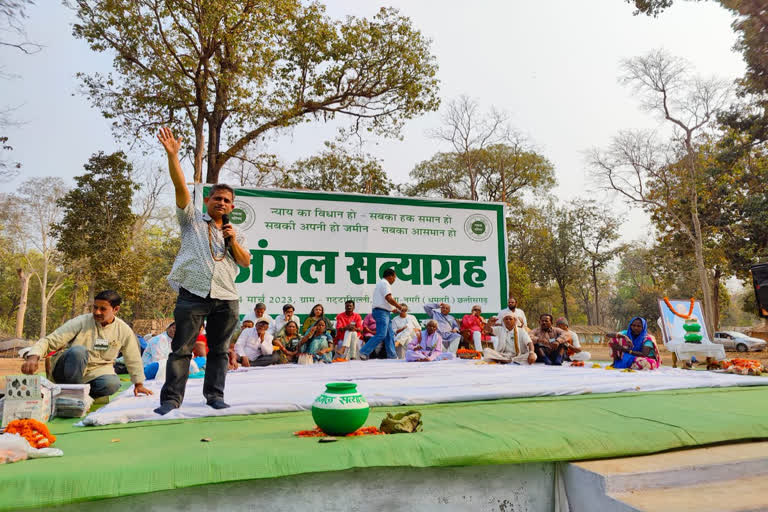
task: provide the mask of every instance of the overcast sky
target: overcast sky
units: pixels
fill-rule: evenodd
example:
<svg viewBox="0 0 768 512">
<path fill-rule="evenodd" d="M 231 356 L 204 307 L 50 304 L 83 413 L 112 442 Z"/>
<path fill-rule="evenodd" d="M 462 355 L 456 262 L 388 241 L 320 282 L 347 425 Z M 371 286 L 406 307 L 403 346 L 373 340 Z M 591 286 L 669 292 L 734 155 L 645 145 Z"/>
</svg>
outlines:
<svg viewBox="0 0 768 512">
<path fill-rule="evenodd" d="M 333 0 L 327 2 L 330 16 L 371 16 L 384 4 L 399 8 L 433 43 L 432 49 L 439 65 L 440 95 L 444 103 L 464 94 L 476 99 L 485 110 L 492 107 L 509 112 L 513 126 L 555 165 L 558 187 L 552 192 L 566 201 L 583 196 L 603 198 L 585 176 L 585 150 L 604 145 L 621 129 L 658 127 L 661 121 L 640 110 L 632 92 L 618 83 L 619 61 L 661 47 L 689 61 L 702 75 L 715 75 L 731 80 L 743 74 L 744 66 L 740 55 L 731 49 L 735 41 L 729 13 L 714 3 L 678 3 L 657 19 L 632 16 L 633 7 L 622 0 L 476 0 L 399 0 L 395 1 Z M 41 0 L 31 11 L 27 26 L 30 39 L 46 46 L 38 55 L 25 56 L 0 48 L 0 63 L 19 78 L 0 82 L 0 104 L 18 106 L 14 116 L 25 124 L 6 130 L 15 149 L 13 157 L 23 163 L 23 175 L 9 184 L 11 189 L 26 177 L 56 175 L 68 180 L 83 172 L 82 165 L 94 151 L 124 149 L 113 141 L 109 125 L 77 90 L 76 72 L 110 71 L 112 58 L 105 54 L 95 54 L 71 35 L 72 14 L 57 1 Z M 446 148 L 426 134 L 441 123 L 439 112 L 410 121 L 403 132 L 404 141 L 370 140 L 363 149 L 382 159 L 385 168 L 395 182 L 406 182 L 413 165 Z M 288 161 L 320 151 L 323 141 L 333 138 L 335 130 L 313 122 L 302 126 L 264 148 Z M 641 238 L 648 231 L 645 217 L 635 212 L 625 225 L 624 234 L 627 240 Z M 164 161 L 159 147 L 149 163 Z"/>
</svg>

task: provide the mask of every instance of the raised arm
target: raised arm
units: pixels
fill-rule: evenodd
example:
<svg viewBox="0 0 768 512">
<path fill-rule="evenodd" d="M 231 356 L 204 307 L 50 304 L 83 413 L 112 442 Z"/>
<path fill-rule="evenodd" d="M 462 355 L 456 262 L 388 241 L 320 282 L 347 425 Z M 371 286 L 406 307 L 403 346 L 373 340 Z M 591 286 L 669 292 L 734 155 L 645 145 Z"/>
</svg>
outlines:
<svg viewBox="0 0 768 512">
<path fill-rule="evenodd" d="M 157 137 L 166 151 L 168 159 L 170 177 L 174 185 L 176 202 L 177 207 L 183 209 L 188 205 L 191 200 L 189 192 L 186 185 L 185 179 L 178 156 L 183 138 L 175 139 L 169 127 L 162 127 Z"/>
<path fill-rule="evenodd" d="M 429 318 L 434 318 L 434 311 L 439 309 L 439 304 L 435 303 L 425 303 L 423 306 L 425 312 Z"/>
</svg>

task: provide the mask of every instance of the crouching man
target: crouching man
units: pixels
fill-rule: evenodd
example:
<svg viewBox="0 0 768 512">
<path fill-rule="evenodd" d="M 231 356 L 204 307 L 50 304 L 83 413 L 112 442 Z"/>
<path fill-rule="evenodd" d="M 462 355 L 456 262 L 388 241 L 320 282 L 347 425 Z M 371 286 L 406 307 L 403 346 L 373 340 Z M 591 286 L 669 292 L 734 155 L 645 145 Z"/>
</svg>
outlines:
<svg viewBox="0 0 768 512">
<path fill-rule="evenodd" d="M 38 370 L 40 359 L 55 351 L 51 361 L 49 379 L 59 384 L 89 384 L 91 397 L 96 398 L 113 394 L 120 388 L 120 380 L 114 371 L 114 361 L 122 351 L 134 388 L 134 395 L 144 394 L 151 396 L 152 392 L 143 386 L 144 378 L 143 366 L 138 342 L 131 328 L 115 315 L 120 310 L 121 298 L 116 292 L 108 290 L 101 292 L 95 296 L 91 314 L 85 314 L 69 320 L 57 329 L 43 338 L 23 353 L 25 359 L 20 371 L 25 374 L 35 374 Z"/>
</svg>

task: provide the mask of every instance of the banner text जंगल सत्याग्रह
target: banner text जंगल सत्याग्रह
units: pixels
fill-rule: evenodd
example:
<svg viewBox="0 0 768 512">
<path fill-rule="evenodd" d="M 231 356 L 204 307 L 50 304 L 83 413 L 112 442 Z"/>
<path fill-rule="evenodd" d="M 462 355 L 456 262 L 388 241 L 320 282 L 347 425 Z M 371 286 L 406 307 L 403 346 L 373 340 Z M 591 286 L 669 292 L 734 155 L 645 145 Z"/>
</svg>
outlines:
<svg viewBox="0 0 768 512">
<path fill-rule="evenodd" d="M 450 303 L 454 314 L 469 313 L 473 304 L 480 304 L 485 312 L 497 312 L 506 305 L 507 284 L 504 209 L 502 204 L 329 193 L 250 189 L 236 189 L 235 207 L 229 221 L 245 235 L 252 256 L 250 268 L 241 267 L 236 283 L 240 296 L 240 314 L 250 313 L 257 302 L 266 303 L 268 315 L 280 314 L 283 303 L 293 303 L 297 314 L 307 314 L 315 303 L 323 304 L 327 316 L 334 316 L 344 310 L 344 301 L 355 300 L 357 313 L 370 313 L 373 290 L 385 268 L 394 268 L 397 276 L 392 292 L 397 301 L 407 303 L 412 314 L 423 313 L 422 304 L 430 302 Z"/>
</svg>

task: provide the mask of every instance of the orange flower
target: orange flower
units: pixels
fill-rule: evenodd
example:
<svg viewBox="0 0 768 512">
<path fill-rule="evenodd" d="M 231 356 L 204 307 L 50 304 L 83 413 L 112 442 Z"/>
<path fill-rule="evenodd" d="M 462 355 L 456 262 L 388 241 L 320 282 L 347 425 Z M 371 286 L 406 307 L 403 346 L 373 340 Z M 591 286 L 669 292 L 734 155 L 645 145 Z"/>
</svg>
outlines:
<svg viewBox="0 0 768 512">
<path fill-rule="evenodd" d="M 380 431 L 376 426 L 369 426 L 367 427 L 362 427 L 354 432 L 347 434 L 342 437 L 354 437 L 368 435 L 385 435 L 385 433 Z M 306 430 L 294 432 L 295 436 L 304 438 L 307 437 L 324 437 L 328 436 L 318 427 L 312 430 Z"/>
<path fill-rule="evenodd" d="M 46 448 L 53 444 L 56 440 L 55 436 L 51 434 L 46 425 L 34 419 L 20 419 L 11 421 L 5 428 L 5 433 L 18 434 L 25 438 L 33 448 Z"/>
<path fill-rule="evenodd" d="M 690 299 L 690 306 L 689 311 L 687 315 L 680 314 L 675 310 L 666 295 L 663 299 L 665 303 L 672 313 L 677 316 L 681 318 L 686 319 L 690 318 L 693 312 L 695 301 L 694 297 Z"/>
<path fill-rule="evenodd" d="M 482 359 L 482 353 L 474 350 L 468 349 L 457 349 L 457 357 L 464 359 Z"/>
</svg>

